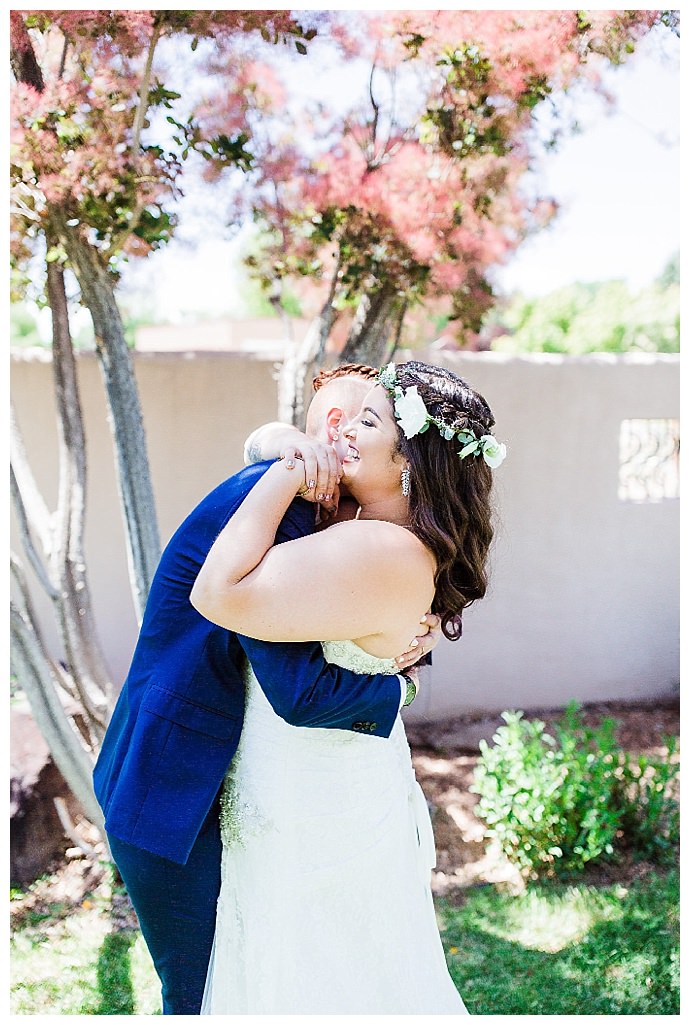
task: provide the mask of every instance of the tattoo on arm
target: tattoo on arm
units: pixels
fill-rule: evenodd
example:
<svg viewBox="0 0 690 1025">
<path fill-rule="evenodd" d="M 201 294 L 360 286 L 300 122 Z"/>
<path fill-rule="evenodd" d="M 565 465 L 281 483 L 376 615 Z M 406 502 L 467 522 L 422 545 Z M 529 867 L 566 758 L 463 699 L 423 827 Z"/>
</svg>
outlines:
<svg viewBox="0 0 690 1025">
<path fill-rule="evenodd" d="M 261 442 L 253 441 L 250 445 L 247 452 L 247 456 L 250 463 L 256 463 L 262 460 Z"/>
</svg>

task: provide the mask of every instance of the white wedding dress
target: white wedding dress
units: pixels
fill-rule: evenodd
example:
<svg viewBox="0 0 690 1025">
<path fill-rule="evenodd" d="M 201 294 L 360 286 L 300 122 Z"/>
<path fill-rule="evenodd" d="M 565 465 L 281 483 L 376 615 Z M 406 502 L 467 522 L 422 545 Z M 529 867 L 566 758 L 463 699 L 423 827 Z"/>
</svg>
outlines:
<svg viewBox="0 0 690 1025">
<path fill-rule="evenodd" d="M 427 805 L 415 776 L 401 717 L 388 738 L 332 729 L 293 727 L 277 716 L 250 672 L 243 734 L 223 791 L 221 821 L 223 840 L 222 885 L 218 904 L 216 932 L 201 1014 L 467 1014 L 447 969 L 430 891 L 431 870 L 435 862 L 434 841 Z M 395 663 L 370 656 L 352 642 L 327 642 L 323 647 L 327 660 L 362 673 L 395 673 Z"/>
</svg>

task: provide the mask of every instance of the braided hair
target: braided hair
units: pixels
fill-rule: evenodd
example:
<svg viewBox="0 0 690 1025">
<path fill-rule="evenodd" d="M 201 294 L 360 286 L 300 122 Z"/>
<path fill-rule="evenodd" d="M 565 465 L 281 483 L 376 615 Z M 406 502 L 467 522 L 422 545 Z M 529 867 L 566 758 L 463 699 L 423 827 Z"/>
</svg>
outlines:
<svg viewBox="0 0 690 1025">
<path fill-rule="evenodd" d="M 315 393 L 325 384 L 340 377 L 347 376 L 357 376 L 372 381 L 372 386 L 376 383 L 379 371 L 368 365 L 356 363 L 343 363 L 331 369 L 320 369 L 318 374 L 312 379 L 312 388 Z"/>
</svg>

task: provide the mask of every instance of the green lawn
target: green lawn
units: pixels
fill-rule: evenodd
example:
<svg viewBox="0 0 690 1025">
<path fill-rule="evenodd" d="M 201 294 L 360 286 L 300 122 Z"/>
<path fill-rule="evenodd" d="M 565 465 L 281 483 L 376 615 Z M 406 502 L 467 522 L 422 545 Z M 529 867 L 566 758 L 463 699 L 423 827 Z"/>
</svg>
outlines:
<svg viewBox="0 0 690 1025">
<path fill-rule="evenodd" d="M 557 883 L 535 885 L 516 897 L 489 887 L 469 889 L 460 907 L 442 899 L 436 902 L 449 968 L 471 1014 L 518 1014 L 679 1015 L 679 878 L 677 870 L 658 871 L 633 884 L 598 887 Z M 159 1013 L 159 987 L 146 949 L 137 930 L 113 930 L 107 891 L 85 901 L 78 907 L 55 904 L 24 916 L 11 941 L 11 1014 L 147 1015 Z"/>
<path fill-rule="evenodd" d="M 472 890 L 461 909 L 440 900 L 437 904 L 450 971 L 471 1014 L 644 1015 L 679 1015 L 679 876 L 676 870 L 654 874 L 629 886 L 590 887 L 585 885 L 540 884 L 517 896 L 498 895 L 493 889 Z"/>
<path fill-rule="evenodd" d="M 10 958 L 11 993 L 10 1014 L 97 1015 L 151 1015 L 160 1013 L 160 987 L 148 951 L 138 930 L 114 928 L 110 912 L 112 906 L 108 887 L 102 887 L 78 906 L 57 903 L 41 907 L 40 912 L 29 912 L 12 934 Z"/>
</svg>

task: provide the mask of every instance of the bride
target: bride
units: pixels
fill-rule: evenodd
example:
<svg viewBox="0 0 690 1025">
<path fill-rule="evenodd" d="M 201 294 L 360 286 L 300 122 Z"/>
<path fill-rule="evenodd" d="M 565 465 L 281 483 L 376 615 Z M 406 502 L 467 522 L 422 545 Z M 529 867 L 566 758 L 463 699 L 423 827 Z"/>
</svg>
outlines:
<svg viewBox="0 0 690 1025">
<path fill-rule="evenodd" d="M 243 737 L 225 783 L 222 800 L 223 879 L 202 1014 L 464 1014 L 466 1009 L 447 970 L 429 886 L 434 862 L 434 840 L 427 805 L 415 777 L 401 717 L 388 740 L 368 734 L 375 724 L 354 723 L 355 732 L 296 728 L 275 715 L 248 668 L 248 697 Z M 246 635 L 270 641 L 322 640 L 327 659 L 364 673 L 396 672 L 395 658 L 428 608 L 440 615 L 444 634 L 451 640 L 459 637 L 461 610 L 486 593 L 486 559 L 492 537 L 490 501 L 492 471 L 506 454 L 490 433 L 494 419 L 484 399 L 452 372 L 416 362 L 386 366 L 346 434 L 349 443 L 341 478 L 360 505 L 357 519 L 330 526 L 318 533 L 273 547 L 275 530 L 290 502 L 307 488 L 301 471 L 280 460 L 272 465 L 216 539 L 190 596 L 196 609 L 213 622 Z"/>
</svg>

